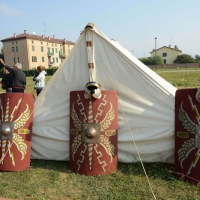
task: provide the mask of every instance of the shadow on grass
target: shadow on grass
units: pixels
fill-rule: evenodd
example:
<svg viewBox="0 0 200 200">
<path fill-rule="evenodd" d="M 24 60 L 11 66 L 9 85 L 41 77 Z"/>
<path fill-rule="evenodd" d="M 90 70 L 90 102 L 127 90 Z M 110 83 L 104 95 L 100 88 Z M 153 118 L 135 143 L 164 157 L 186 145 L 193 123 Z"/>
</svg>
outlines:
<svg viewBox="0 0 200 200">
<path fill-rule="evenodd" d="M 175 178 L 174 175 L 174 165 L 170 164 L 162 163 L 144 163 L 144 167 L 148 177 L 161 179 L 167 181 L 169 181 Z M 65 173 L 75 173 L 70 170 L 69 161 L 62 161 L 44 160 L 31 160 L 31 167 L 32 169 L 36 169 L 41 168 L 39 169 L 53 170 Z M 116 173 L 121 173 L 128 176 L 130 175 L 139 176 L 145 176 L 145 174 L 142 166 L 139 162 L 137 163 L 118 163 L 118 168 Z"/>
<path fill-rule="evenodd" d="M 31 159 L 31 168 L 34 169 L 39 169 L 39 168 L 41 169 L 52 170 L 68 173 L 72 173 L 71 169 L 70 171 L 69 162 L 67 161 L 63 161 L 47 160 L 43 160 Z"/>
</svg>

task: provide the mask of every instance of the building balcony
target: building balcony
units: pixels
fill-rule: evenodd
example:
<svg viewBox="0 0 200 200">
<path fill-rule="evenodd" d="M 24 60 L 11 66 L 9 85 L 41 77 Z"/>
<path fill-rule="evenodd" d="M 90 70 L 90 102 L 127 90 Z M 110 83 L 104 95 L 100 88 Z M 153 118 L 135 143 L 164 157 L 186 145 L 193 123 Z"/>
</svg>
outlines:
<svg viewBox="0 0 200 200">
<path fill-rule="evenodd" d="M 47 53 L 49 57 L 54 56 L 54 53 L 53 52 L 49 52 Z"/>
<path fill-rule="evenodd" d="M 63 53 L 59 53 L 59 57 L 61 58 L 65 58 L 66 56 L 67 55 Z"/>
</svg>

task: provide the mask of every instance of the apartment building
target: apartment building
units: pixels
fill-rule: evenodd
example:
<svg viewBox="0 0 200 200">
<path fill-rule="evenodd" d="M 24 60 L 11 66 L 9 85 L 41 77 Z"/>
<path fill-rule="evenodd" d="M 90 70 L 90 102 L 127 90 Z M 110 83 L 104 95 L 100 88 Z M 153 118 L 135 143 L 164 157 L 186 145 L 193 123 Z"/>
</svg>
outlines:
<svg viewBox="0 0 200 200">
<path fill-rule="evenodd" d="M 15 34 L 11 37 L 4 39 L 2 39 L 4 55 L 5 62 L 8 66 L 12 66 L 16 63 L 18 63 L 18 62 L 22 64 L 22 68 L 23 70 L 30 69 L 34 69 L 38 66 L 41 65 L 47 68 L 55 67 L 59 67 L 75 45 L 75 43 L 68 41 L 64 38 L 65 39 L 57 39 L 54 35 L 52 38 L 49 36 L 47 37 L 43 35 L 41 36 L 33 34 L 29 34 L 25 29 L 24 33 L 17 35 Z"/>
</svg>

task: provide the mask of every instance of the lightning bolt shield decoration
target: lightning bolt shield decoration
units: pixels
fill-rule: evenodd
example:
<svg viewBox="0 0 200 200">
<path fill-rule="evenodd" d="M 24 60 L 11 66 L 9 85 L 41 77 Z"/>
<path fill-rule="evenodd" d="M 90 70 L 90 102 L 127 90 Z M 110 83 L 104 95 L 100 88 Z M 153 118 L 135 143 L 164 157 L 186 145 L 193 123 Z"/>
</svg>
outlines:
<svg viewBox="0 0 200 200">
<path fill-rule="evenodd" d="M 84 96 L 84 91 L 74 91 L 70 92 L 70 168 L 73 172 L 81 174 L 93 176 L 97 175 L 110 174 L 116 171 L 118 162 L 118 136 L 117 132 L 118 128 L 118 100 L 116 92 L 111 90 L 104 90 L 100 93 L 102 94 L 100 99 L 93 99 L 95 98 L 86 99 Z"/>
<path fill-rule="evenodd" d="M 1 122 L 13 122 L 14 124 L 13 136 L 12 139 L 6 140 L 0 140 L 0 171 L 18 171 L 27 170 L 30 166 L 31 143 L 32 135 L 33 110 L 34 108 L 34 99 L 32 94 L 24 93 L 2 93 L 0 96 L 0 118 Z"/>
<path fill-rule="evenodd" d="M 177 177 L 189 182 L 196 184 L 200 184 L 200 172 L 199 174 L 200 166 L 200 147 L 199 143 L 200 139 L 199 129 L 200 123 L 200 104 L 198 100 L 197 102 L 196 95 L 197 89 L 182 89 L 177 91 L 175 97 L 175 174 Z"/>
</svg>

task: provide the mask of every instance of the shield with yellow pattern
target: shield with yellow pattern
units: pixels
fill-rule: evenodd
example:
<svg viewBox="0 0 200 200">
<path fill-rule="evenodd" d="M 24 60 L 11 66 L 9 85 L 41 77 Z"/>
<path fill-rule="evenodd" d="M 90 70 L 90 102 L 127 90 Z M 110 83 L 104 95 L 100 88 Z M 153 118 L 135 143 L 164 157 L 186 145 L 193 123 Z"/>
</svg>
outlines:
<svg viewBox="0 0 200 200">
<path fill-rule="evenodd" d="M 200 167 L 200 103 L 197 96 L 198 89 L 182 89 L 177 91 L 175 97 L 175 172 L 176 176 L 182 179 L 192 183 L 199 184 L 200 180 L 200 175 L 199 171 Z"/>
<path fill-rule="evenodd" d="M 11 122 L 13 125 L 12 137 L 7 139 L 1 136 L 0 145 L 0 171 L 19 171 L 28 169 L 30 165 L 31 144 L 32 130 L 33 113 L 34 105 L 34 99 L 32 94 L 24 93 L 2 93 L 0 96 L 0 116 L 1 124 L 8 124 L 8 129 Z M 2 129 L 0 134 L 4 134 Z"/>
<path fill-rule="evenodd" d="M 117 132 L 118 126 L 118 103 L 117 92 L 110 90 L 101 90 L 101 96 L 97 99 L 90 97 L 85 98 L 84 91 L 72 91 L 70 94 L 70 169 L 74 172 L 81 174 L 90 175 L 92 176 L 104 174 L 109 174 L 115 172 L 117 168 L 118 158 L 118 148 L 117 144 L 118 136 Z"/>
</svg>

